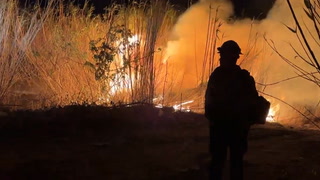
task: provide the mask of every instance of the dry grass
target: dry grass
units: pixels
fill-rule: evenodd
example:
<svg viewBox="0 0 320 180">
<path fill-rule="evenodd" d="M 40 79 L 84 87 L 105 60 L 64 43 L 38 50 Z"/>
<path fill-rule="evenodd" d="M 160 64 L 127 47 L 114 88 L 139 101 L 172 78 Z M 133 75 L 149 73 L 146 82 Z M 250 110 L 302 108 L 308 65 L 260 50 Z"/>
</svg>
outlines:
<svg viewBox="0 0 320 180">
<path fill-rule="evenodd" d="M 39 8 L 35 8 L 28 12 L 20 10 L 18 7 L 17 1 L 1 1 L 0 6 L 0 19 L 1 23 L 0 38 L 1 47 L 0 54 L 0 71 L 1 75 L 0 84 L 0 101 L 4 104 L 9 102 L 8 95 L 10 92 L 11 94 L 15 93 L 12 88 L 19 86 L 18 83 L 28 78 L 30 64 L 27 58 L 27 52 L 31 49 L 32 43 L 48 16 L 50 11 L 47 9 L 42 13 L 41 13 Z M 49 2 L 48 8 L 51 8 L 53 4 Z"/>
<path fill-rule="evenodd" d="M 87 103 L 105 103 L 118 102 L 127 103 L 137 101 L 143 101 L 152 102 L 156 87 L 162 79 L 155 79 L 156 73 L 161 72 L 158 68 L 162 68 L 162 53 L 157 49 L 165 46 L 166 39 L 175 20 L 176 14 L 170 5 L 161 1 L 154 1 L 150 4 L 142 2 L 138 4 L 133 2 L 127 6 L 117 5 L 110 6 L 102 16 L 92 14 L 92 9 L 87 3 L 82 7 L 75 6 L 71 3 L 67 5 L 61 4 L 61 1 L 51 1 L 46 8 L 35 6 L 30 9 L 22 10 L 18 8 L 17 1 L 1 2 L 2 24 L 0 39 L 2 45 L 0 71 L 2 75 L 1 80 L 0 96 L 4 105 L 13 105 L 17 108 L 30 108 L 34 109 L 53 106 L 62 106 L 74 103 L 78 104 Z M 95 80 L 94 73 L 90 67 L 85 66 L 86 62 L 94 63 L 93 55 L 89 48 L 90 41 L 108 37 L 108 31 L 115 25 L 122 25 L 138 37 L 140 44 L 135 50 L 135 56 L 127 58 L 129 66 L 123 72 L 129 76 L 128 82 L 117 82 L 109 79 L 103 82 Z M 130 90 L 122 91 L 114 87 L 120 83 L 130 84 Z M 120 63 L 115 61 L 113 67 L 122 68 Z M 118 79 L 115 81 L 124 81 Z"/>
</svg>

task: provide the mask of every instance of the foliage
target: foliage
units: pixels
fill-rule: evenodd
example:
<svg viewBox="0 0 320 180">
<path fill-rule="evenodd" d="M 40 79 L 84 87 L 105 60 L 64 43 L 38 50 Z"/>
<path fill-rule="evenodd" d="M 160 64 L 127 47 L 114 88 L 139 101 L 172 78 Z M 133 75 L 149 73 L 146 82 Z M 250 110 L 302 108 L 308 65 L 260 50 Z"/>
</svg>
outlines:
<svg viewBox="0 0 320 180">
<path fill-rule="evenodd" d="M 95 61 L 95 65 L 87 61 L 87 65 L 94 68 L 95 72 L 95 76 L 96 80 L 106 80 L 110 78 L 111 80 L 115 80 L 116 76 L 120 74 L 123 76 L 126 72 L 125 70 L 129 67 L 131 59 L 130 57 L 133 55 L 134 51 L 139 44 L 139 40 L 132 42 L 128 40 L 134 36 L 130 29 L 128 29 L 123 25 L 118 25 L 111 27 L 109 31 L 104 38 L 100 38 L 97 40 L 90 40 L 90 49 L 93 55 Z M 111 65 L 116 59 L 119 54 L 121 55 L 122 63 L 120 67 L 116 67 L 115 69 L 111 69 Z"/>
</svg>

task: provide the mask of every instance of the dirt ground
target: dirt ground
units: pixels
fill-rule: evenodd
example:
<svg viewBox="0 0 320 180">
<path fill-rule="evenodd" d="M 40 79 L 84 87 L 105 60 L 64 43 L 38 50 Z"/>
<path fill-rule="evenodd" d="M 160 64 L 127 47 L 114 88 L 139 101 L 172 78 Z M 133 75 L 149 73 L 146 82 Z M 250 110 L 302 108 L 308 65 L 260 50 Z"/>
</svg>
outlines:
<svg viewBox="0 0 320 180">
<path fill-rule="evenodd" d="M 1 112 L 0 129 L 0 180 L 23 180 L 27 179 L 34 180 L 103 180 L 198 180 L 207 179 L 208 175 L 207 169 L 210 159 L 208 152 L 208 123 L 202 114 L 173 112 L 169 109 L 160 110 L 150 107 L 112 108 L 75 106 L 41 111 L 26 111 L 6 113 Z M 286 127 L 276 123 L 269 123 L 264 125 L 253 126 L 250 132 L 249 141 L 249 150 L 245 158 L 245 180 L 320 180 L 320 131 Z M 225 171 L 227 179 L 228 167 Z"/>
</svg>

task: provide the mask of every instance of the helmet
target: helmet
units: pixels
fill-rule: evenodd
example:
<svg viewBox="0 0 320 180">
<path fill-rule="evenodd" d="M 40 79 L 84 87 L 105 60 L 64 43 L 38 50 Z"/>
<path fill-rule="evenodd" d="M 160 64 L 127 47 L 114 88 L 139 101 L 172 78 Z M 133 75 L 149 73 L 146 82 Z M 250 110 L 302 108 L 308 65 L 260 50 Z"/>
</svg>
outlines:
<svg viewBox="0 0 320 180">
<path fill-rule="evenodd" d="M 241 51 L 240 47 L 239 46 L 236 42 L 232 40 L 229 40 L 225 42 L 221 45 L 223 46 L 217 48 L 219 53 L 225 53 L 238 54 L 242 54 Z"/>
</svg>

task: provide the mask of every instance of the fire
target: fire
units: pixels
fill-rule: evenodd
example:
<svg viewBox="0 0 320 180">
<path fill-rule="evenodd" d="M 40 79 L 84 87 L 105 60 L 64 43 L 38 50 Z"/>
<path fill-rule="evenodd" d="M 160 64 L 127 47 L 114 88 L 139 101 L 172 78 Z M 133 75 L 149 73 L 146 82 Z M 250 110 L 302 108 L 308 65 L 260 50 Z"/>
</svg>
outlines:
<svg viewBox="0 0 320 180">
<path fill-rule="evenodd" d="M 131 84 L 134 84 L 134 79 L 130 78 L 130 74 L 121 72 L 123 73 L 118 72 L 120 73 L 116 73 L 113 80 L 109 82 L 109 86 L 111 87 L 110 92 L 111 95 L 115 95 L 117 92 L 124 91 L 129 91 L 130 87 L 131 89 Z M 130 49 L 127 48 L 130 46 L 134 46 L 134 45 L 139 43 L 139 36 L 137 35 L 132 35 L 134 36 L 128 38 L 128 43 L 126 44 L 120 43 L 124 40 L 123 39 L 119 40 L 116 44 L 118 44 L 119 48 L 118 56 L 116 56 L 115 61 L 115 67 L 123 67 L 124 65 L 124 56 L 128 59 L 132 52 L 129 52 Z"/>
<path fill-rule="evenodd" d="M 109 94 L 113 95 L 120 91 L 127 91 L 131 88 L 129 82 L 133 80 L 130 78 L 129 74 L 122 74 L 118 73 L 115 77 L 115 80 L 110 82 L 110 86 L 112 87 Z M 135 35 L 129 38 L 128 39 L 128 44 L 121 44 L 121 41 L 118 42 L 120 49 L 125 51 L 119 51 L 116 60 L 116 62 L 120 68 L 123 63 L 124 63 L 124 57 L 129 58 L 129 57 L 132 52 L 126 51 L 128 47 L 126 46 L 132 46 L 135 44 L 139 43 L 140 39 L 139 39 L 138 35 Z M 187 100 L 189 101 L 184 101 L 173 105 L 172 108 L 176 111 L 190 112 L 191 110 L 188 104 L 190 104 L 194 102 L 194 100 Z M 279 109 L 279 104 L 270 108 L 268 115 L 266 119 L 267 122 L 276 122 L 276 115 Z M 163 98 L 161 95 L 160 97 L 156 98 L 153 99 L 156 108 L 163 108 L 164 105 L 162 104 Z M 167 62 L 165 61 L 170 57 L 168 56 L 164 58 L 163 62 Z"/>
<path fill-rule="evenodd" d="M 185 107 L 185 105 L 190 104 L 194 102 L 194 100 L 188 100 L 190 101 L 186 101 L 178 104 L 176 104 L 171 107 L 175 110 L 173 111 L 177 111 L 190 112 L 191 110 L 189 106 Z M 157 98 L 154 98 L 153 101 L 154 103 L 158 101 L 162 101 L 163 99 L 163 97 L 161 96 Z M 163 108 L 163 104 L 159 103 L 156 103 L 155 107 L 158 108 Z"/>
<path fill-rule="evenodd" d="M 268 115 L 266 119 L 267 122 L 276 122 L 276 115 L 279 110 L 280 106 L 279 108 L 279 104 L 276 105 L 270 108 Z"/>
<path fill-rule="evenodd" d="M 175 111 L 179 111 L 190 112 L 190 110 L 191 112 L 190 107 L 185 107 L 187 108 L 183 107 L 183 106 L 187 104 L 193 103 L 195 101 L 193 100 L 189 100 L 191 101 L 187 101 L 179 104 L 174 105 L 173 107 Z"/>
<path fill-rule="evenodd" d="M 157 108 L 163 108 L 163 104 L 159 102 L 162 102 L 163 101 L 163 97 L 161 96 L 158 97 L 153 99 L 153 103 L 157 105 L 154 106 Z"/>
</svg>

